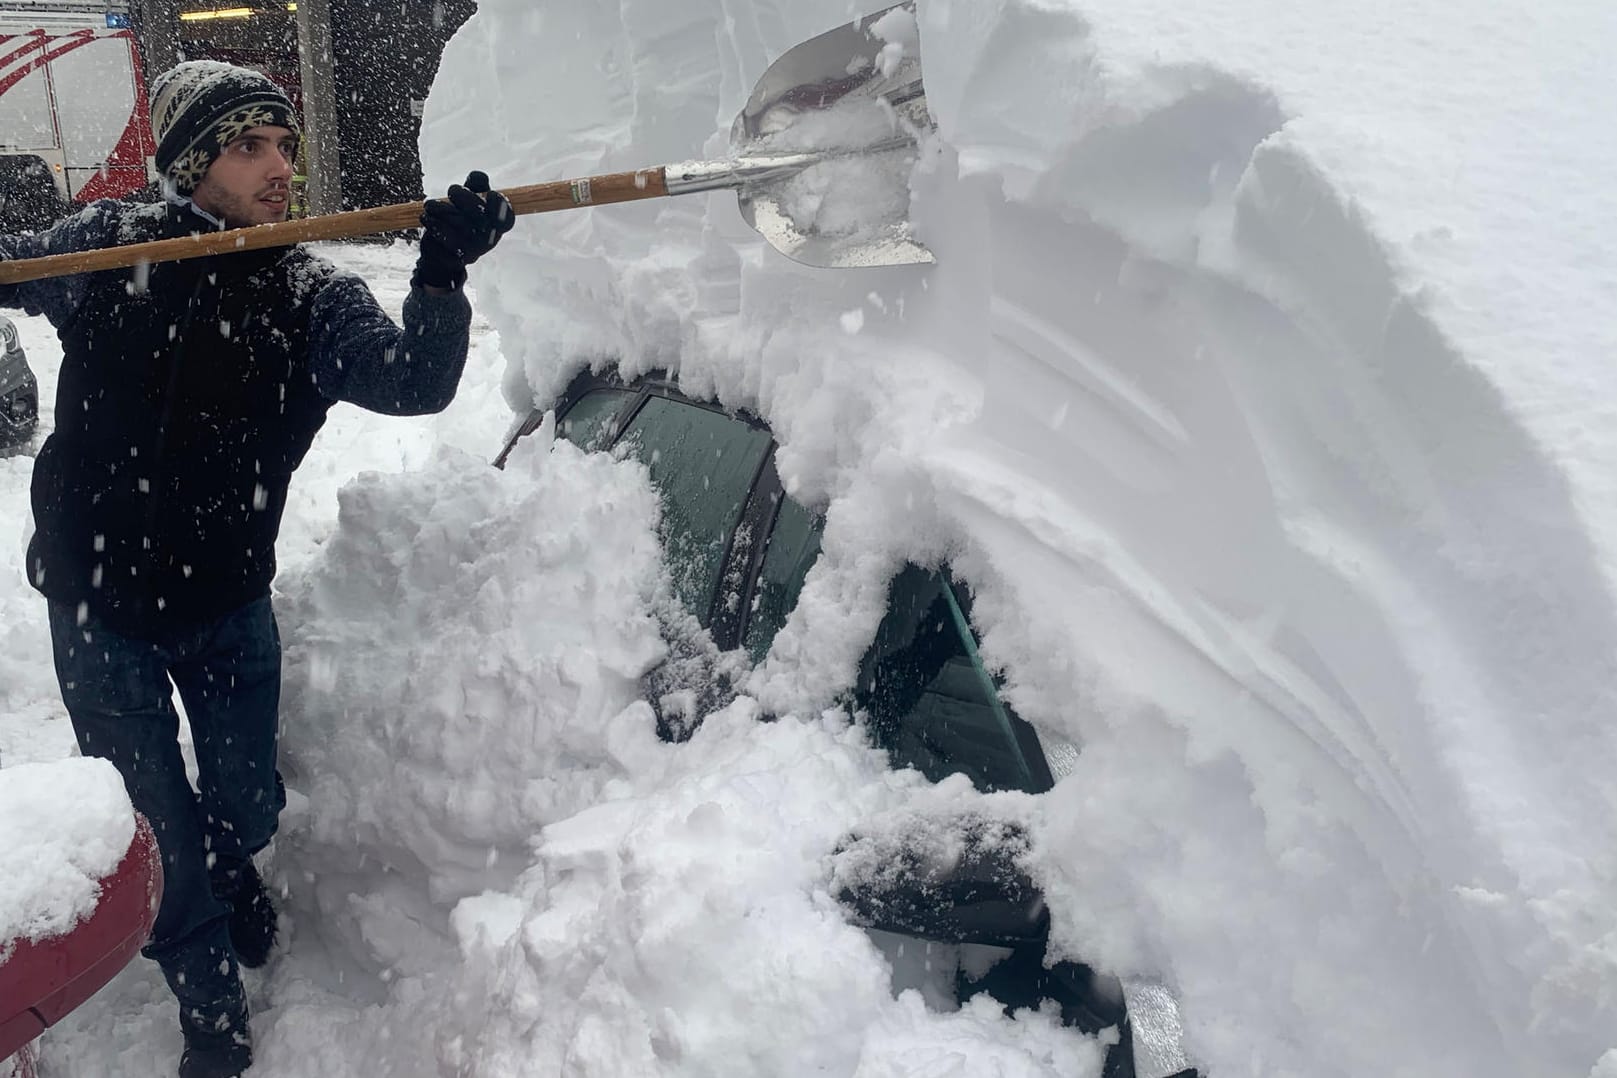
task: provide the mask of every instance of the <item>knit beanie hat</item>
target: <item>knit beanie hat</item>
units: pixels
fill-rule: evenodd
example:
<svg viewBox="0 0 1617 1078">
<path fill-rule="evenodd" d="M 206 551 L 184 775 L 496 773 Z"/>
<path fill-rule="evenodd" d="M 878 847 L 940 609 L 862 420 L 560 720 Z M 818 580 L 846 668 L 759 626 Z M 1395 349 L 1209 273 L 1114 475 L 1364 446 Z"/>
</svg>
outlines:
<svg viewBox="0 0 1617 1078">
<path fill-rule="evenodd" d="M 173 183 L 179 194 L 191 194 L 227 144 L 254 127 L 269 125 L 284 127 L 299 135 L 300 125 L 290 100 L 268 77 L 256 71 L 220 62 L 203 60 L 183 62 L 158 76 L 153 85 L 151 115 L 157 146 L 155 163 L 159 173 Z"/>
</svg>

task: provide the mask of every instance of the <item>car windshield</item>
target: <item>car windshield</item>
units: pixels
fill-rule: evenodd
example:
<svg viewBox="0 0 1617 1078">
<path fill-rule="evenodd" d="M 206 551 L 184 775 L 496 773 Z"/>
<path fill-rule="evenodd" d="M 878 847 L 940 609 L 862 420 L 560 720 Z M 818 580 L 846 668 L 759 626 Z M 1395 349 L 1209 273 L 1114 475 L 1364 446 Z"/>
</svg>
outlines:
<svg viewBox="0 0 1617 1078">
<path fill-rule="evenodd" d="M 647 465 L 663 503 L 661 535 L 676 595 L 705 625 L 710 618 L 726 551 L 759 468 L 772 443 L 769 433 L 719 412 L 660 396 L 650 396 L 625 427 L 620 443 Z"/>
<path fill-rule="evenodd" d="M 774 528 L 769 533 L 757 586 L 746 623 L 744 644 L 753 663 L 762 661 L 779 631 L 796 605 L 806 575 L 820 554 L 823 519 L 780 493 Z"/>
<path fill-rule="evenodd" d="M 594 450 L 608 447 L 617 435 L 616 418 L 633 393 L 625 389 L 604 387 L 587 394 L 577 400 L 558 423 L 558 435 L 586 450 Z"/>
<path fill-rule="evenodd" d="M 735 636 L 717 642 L 723 647 L 743 646 L 754 663 L 761 662 L 798 601 L 806 576 L 820 554 L 824 519 L 783 494 L 773 468 L 771 435 L 762 426 L 662 390 L 647 392 L 597 385 L 560 406 L 558 435 L 588 450 L 620 446 L 646 464 L 663 501 L 662 540 L 677 596 L 704 626 L 733 625 Z M 960 771 L 981 789 L 1039 792 L 1052 786 L 1051 771 L 1034 730 L 1002 703 L 995 679 L 982 662 L 969 621 L 970 594 L 952 582 L 947 571 L 910 565 L 892 581 L 885 615 L 859 670 L 853 702 L 868 715 L 872 737 L 898 765 L 914 767 L 935 782 Z M 750 530 L 763 531 L 762 556 L 755 553 Z M 741 604 L 742 617 L 725 619 L 726 604 Z"/>
</svg>

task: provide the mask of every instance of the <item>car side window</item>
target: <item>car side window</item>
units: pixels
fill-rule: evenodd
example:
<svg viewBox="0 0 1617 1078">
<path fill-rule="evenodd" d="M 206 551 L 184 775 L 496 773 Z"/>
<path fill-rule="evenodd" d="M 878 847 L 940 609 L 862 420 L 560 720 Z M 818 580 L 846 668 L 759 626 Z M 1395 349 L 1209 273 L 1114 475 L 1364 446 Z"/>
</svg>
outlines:
<svg viewBox="0 0 1617 1078">
<path fill-rule="evenodd" d="M 661 396 L 649 397 L 627 426 L 621 442 L 648 467 L 663 505 L 662 537 L 676 595 L 704 625 L 708 624 L 725 552 L 759 468 L 772 443 L 769 433 L 725 414 Z"/>
<path fill-rule="evenodd" d="M 769 537 L 744 635 L 744 644 L 753 664 L 762 661 L 779 631 L 796 605 L 807 573 L 820 553 L 824 519 L 781 494 L 774 528 Z"/>
<path fill-rule="evenodd" d="M 910 566 L 891 585 L 887 612 L 861 668 L 855 701 L 867 712 L 874 740 L 892 756 L 895 766 L 913 766 L 935 782 L 954 772 L 965 773 L 979 789 L 1042 792 L 1053 784 L 1033 729 L 1005 706 L 978 653 L 967 616 L 968 603 L 949 583 L 946 573 Z"/>
<path fill-rule="evenodd" d="M 558 420 L 557 431 L 559 436 L 587 451 L 602 449 L 610 444 L 616 431 L 612 429 L 614 420 L 631 394 L 629 390 L 604 386 L 591 391 L 578 398 Z"/>
</svg>

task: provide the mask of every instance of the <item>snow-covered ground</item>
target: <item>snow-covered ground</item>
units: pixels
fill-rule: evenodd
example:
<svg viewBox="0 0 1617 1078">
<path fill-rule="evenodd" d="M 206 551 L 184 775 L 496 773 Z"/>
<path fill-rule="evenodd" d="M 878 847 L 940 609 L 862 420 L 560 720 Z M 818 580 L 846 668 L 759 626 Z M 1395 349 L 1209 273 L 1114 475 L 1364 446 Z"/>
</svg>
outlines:
<svg viewBox="0 0 1617 1078">
<path fill-rule="evenodd" d="M 294 794 L 270 863 L 293 929 L 288 948 L 250 984 L 263 1075 L 1098 1075 L 1097 1045 L 1039 1013 L 1007 1018 L 985 1001 L 952 1012 L 933 980 L 952 956 L 882 953 L 826 897 L 833 847 L 846 830 L 967 809 L 1027 822 L 1060 947 L 1118 973 L 1163 979 L 1181 999 L 1188 1051 L 1209 1075 L 1617 1077 L 1617 445 L 1617 154 L 1608 134 L 1617 10 L 1603 3 L 1080 0 L 918 0 L 919 43 L 939 139 L 912 179 L 916 220 L 939 265 L 855 272 L 798 268 L 764 247 L 723 194 L 527 219 L 472 277 L 485 316 L 462 395 L 444 416 L 400 422 L 339 409 L 294 484 L 277 589 L 288 659 L 284 765 Z M 617 357 L 630 372 L 656 366 L 773 424 L 788 489 L 828 514 L 823 558 L 750 690 L 680 747 L 658 743 L 635 677 L 660 654 L 654 502 L 641 469 L 531 438 L 503 473 L 486 467 L 514 418 L 585 366 Z M 431 190 L 480 167 L 507 185 L 723 155 L 730 122 L 766 65 L 790 45 L 860 13 L 844 0 L 589 0 L 566 6 L 487 0 L 447 50 L 422 141 Z M 889 772 L 830 700 L 850 680 L 896 564 L 947 558 L 978 592 L 973 613 L 1021 715 L 1082 749 L 1074 772 L 1037 799 Z M 6 764 L 68 755 L 40 604 L 21 579 L 21 511 L 0 514 L 0 755 Z M 72 1075 L 168 1073 L 179 1039 L 160 979 L 141 963 L 46 1040 L 46 1065 Z M 398 304 L 408 255 L 363 247 L 340 254 Z M 0 500 L 21 510 L 30 459 L 0 459 Z M 43 383 L 55 376 L 44 328 L 21 321 Z"/>
</svg>

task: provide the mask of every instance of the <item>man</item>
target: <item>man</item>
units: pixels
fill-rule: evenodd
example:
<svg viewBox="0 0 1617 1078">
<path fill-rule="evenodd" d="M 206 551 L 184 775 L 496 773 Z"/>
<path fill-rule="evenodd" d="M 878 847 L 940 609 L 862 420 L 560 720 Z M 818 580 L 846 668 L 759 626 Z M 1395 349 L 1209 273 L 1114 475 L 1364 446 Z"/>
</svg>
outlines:
<svg viewBox="0 0 1617 1078">
<path fill-rule="evenodd" d="M 60 687 L 82 752 L 110 759 L 121 771 L 135 807 L 154 825 L 163 858 L 166 888 L 148 947 L 180 1003 L 183 1078 L 239 1075 L 252 1060 L 247 1008 L 237 965 L 263 965 L 276 939 L 276 914 L 251 858 L 271 840 L 285 796 L 275 767 L 281 650 L 270 602 L 274 547 L 291 477 L 334 401 L 399 415 L 439 412 L 452 399 L 467 356 L 470 307 L 463 293 L 467 264 L 489 251 L 514 221 L 508 204 L 475 172 L 424 212 L 420 254 L 400 328 L 387 317 L 363 282 L 300 248 L 282 248 L 0 287 L 0 304 L 47 315 L 63 341 L 54 430 L 34 463 L 32 499 L 37 529 L 26 555 L 30 581 L 47 599 Z M 155 80 L 152 115 L 167 200 L 140 207 L 103 201 L 36 237 L 0 237 L 0 258 L 23 258 L 279 221 L 285 219 L 300 127 L 289 100 L 265 76 L 225 64 L 189 61 Z M 189 784 L 179 748 L 170 680 L 185 704 L 197 757 L 198 789 Z"/>
</svg>

